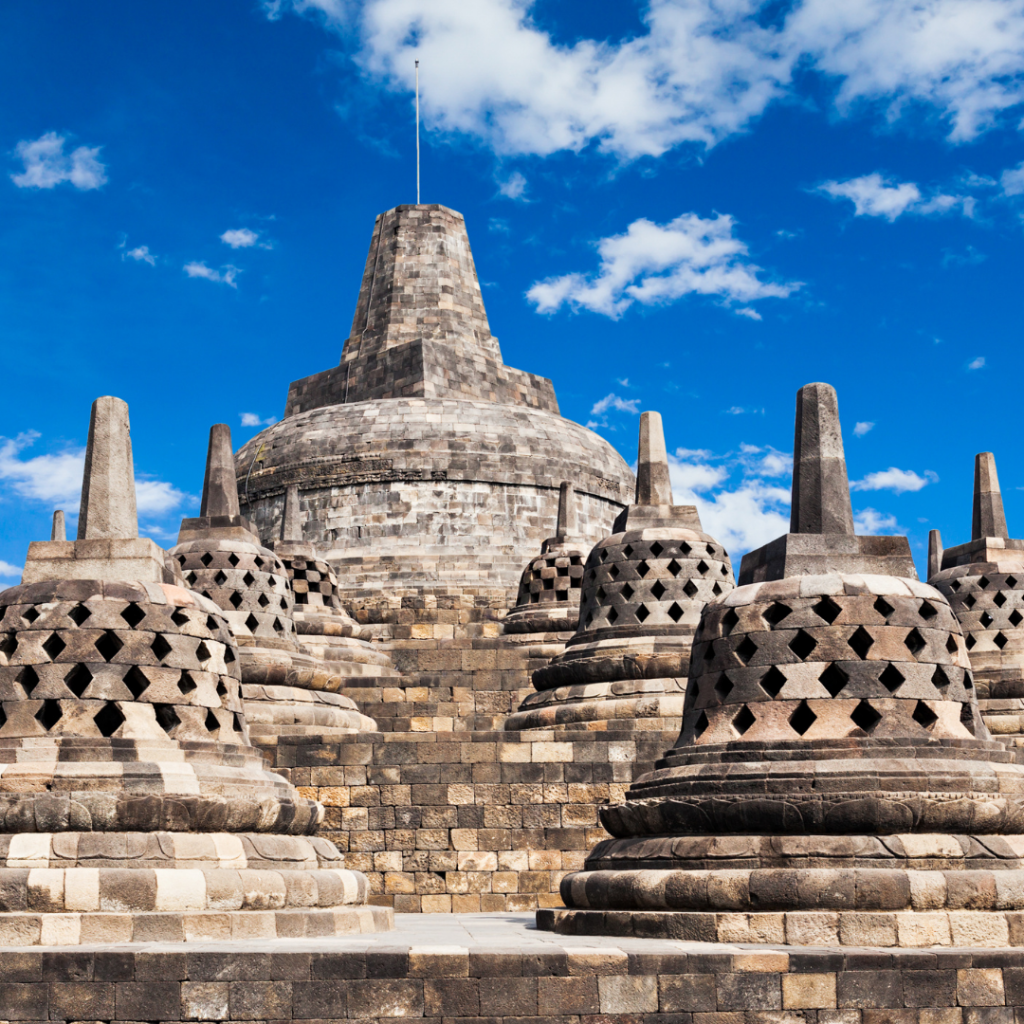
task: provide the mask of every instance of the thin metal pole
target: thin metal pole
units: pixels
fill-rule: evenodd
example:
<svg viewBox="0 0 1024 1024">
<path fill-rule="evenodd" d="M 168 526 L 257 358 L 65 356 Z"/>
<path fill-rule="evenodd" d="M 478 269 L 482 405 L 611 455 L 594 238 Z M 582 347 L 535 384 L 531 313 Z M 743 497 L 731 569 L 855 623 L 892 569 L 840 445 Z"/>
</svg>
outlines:
<svg viewBox="0 0 1024 1024">
<path fill-rule="evenodd" d="M 416 201 L 418 206 L 420 203 L 420 149 L 419 126 L 420 115 L 419 104 L 419 61 L 415 60 L 415 71 L 416 113 Z"/>
</svg>

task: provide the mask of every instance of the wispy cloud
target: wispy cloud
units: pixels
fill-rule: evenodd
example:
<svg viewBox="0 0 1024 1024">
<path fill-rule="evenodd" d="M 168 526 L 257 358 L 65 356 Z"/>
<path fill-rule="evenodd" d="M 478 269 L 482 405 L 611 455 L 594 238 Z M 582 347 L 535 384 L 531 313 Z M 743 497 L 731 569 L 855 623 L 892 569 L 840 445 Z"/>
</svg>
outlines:
<svg viewBox="0 0 1024 1024">
<path fill-rule="evenodd" d="M 507 178 L 498 181 L 499 193 L 507 198 L 514 200 L 525 200 L 528 182 L 524 175 L 518 171 L 513 171 Z"/>
<path fill-rule="evenodd" d="M 875 422 L 866 421 L 856 422 L 853 432 L 855 436 L 862 437 L 871 431 L 875 426 Z"/>
<path fill-rule="evenodd" d="M 854 518 L 855 533 L 862 535 L 883 535 L 899 534 L 907 532 L 898 523 L 894 515 L 880 512 L 872 508 L 866 508 L 855 513 Z"/>
<path fill-rule="evenodd" d="M 225 230 L 219 237 L 221 241 L 234 249 L 256 247 L 267 249 L 273 248 L 273 243 L 265 240 L 261 241 L 261 234 L 248 228 L 240 228 Z"/>
<path fill-rule="evenodd" d="M 129 250 L 122 254 L 122 259 L 130 258 L 137 262 L 144 262 L 152 266 L 156 265 L 157 259 L 155 255 L 151 253 L 148 246 L 142 245 Z"/>
<path fill-rule="evenodd" d="M 714 296 L 726 304 L 747 303 L 768 297 L 785 298 L 801 286 L 798 282 L 776 283 L 760 279 L 761 268 L 747 260 L 748 246 L 734 236 L 734 220 L 725 214 L 706 219 L 689 212 L 662 226 L 642 218 L 631 223 L 624 234 L 603 238 L 596 245 L 601 262 L 596 274 L 573 273 L 536 282 L 527 292 L 527 298 L 540 313 L 554 313 L 564 305 L 618 318 L 636 301 L 644 305 L 663 305 L 691 294 Z"/>
<path fill-rule="evenodd" d="M 1000 177 L 999 181 L 1003 194 L 1009 196 L 1015 196 L 1024 193 L 1024 161 L 1017 166 L 1003 171 Z"/>
<path fill-rule="evenodd" d="M 107 182 L 106 167 L 98 158 L 101 147 L 79 146 L 66 155 L 63 149 L 67 138 L 54 132 L 47 132 L 35 140 L 25 140 L 18 142 L 15 148 L 15 155 L 23 162 L 24 170 L 19 174 L 11 174 L 11 180 L 20 188 L 51 189 L 66 182 L 83 191 L 97 189 Z"/>
<path fill-rule="evenodd" d="M 969 362 L 967 366 L 968 370 L 978 370 L 984 368 L 986 365 L 986 359 L 982 355 Z"/>
<path fill-rule="evenodd" d="M 196 278 L 205 279 L 213 282 L 225 284 L 232 288 L 237 289 L 236 277 L 242 270 L 230 264 L 223 266 L 218 270 L 211 268 L 203 261 L 192 261 L 184 265 L 183 269 L 189 278 Z"/>
<path fill-rule="evenodd" d="M 969 217 L 973 211 L 973 202 L 970 197 L 937 193 L 925 198 L 919 186 L 912 182 L 897 182 L 876 172 L 843 181 L 826 181 L 816 189 L 835 199 L 847 199 L 854 203 L 855 216 L 882 217 L 892 222 L 905 213 L 926 214 L 948 212 L 959 206 Z"/>
<path fill-rule="evenodd" d="M 863 479 L 849 482 L 852 491 L 872 491 L 889 490 L 896 494 L 919 491 L 927 485 L 938 481 L 938 476 L 932 471 L 926 471 L 922 476 L 913 471 L 890 467 L 889 469 L 868 474 Z"/>
<path fill-rule="evenodd" d="M 240 413 L 241 425 L 245 427 L 251 427 L 268 426 L 277 422 L 277 418 L 272 416 L 262 419 L 258 414 L 249 412 Z"/>
<path fill-rule="evenodd" d="M 591 416 L 603 415 L 610 409 L 633 414 L 639 414 L 640 399 L 624 399 L 614 393 L 610 393 L 595 403 L 590 412 Z"/>
<path fill-rule="evenodd" d="M 0 559 L 0 578 L 7 579 L 16 578 L 20 578 L 23 572 L 23 568 L 4 561 Z"/>
</svg>

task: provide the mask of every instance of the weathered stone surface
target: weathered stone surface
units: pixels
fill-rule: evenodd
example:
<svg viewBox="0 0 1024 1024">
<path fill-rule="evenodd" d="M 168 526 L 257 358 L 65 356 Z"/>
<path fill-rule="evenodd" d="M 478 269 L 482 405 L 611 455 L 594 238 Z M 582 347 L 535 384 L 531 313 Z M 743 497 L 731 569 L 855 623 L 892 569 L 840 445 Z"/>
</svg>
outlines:
<svg viewBox="0 0 1024 1024">
<path fill-rule="evenodd" d="M 106 395 L 97 399 L 92 407 L 86 452 L 82 494 L 78 525 L 78 541 L 137 537 L 138 533 L 132 454 L 127 403 Z"/>
<path fill-rule="evenodd" d="M 53 517 L 50 541 L 66 542 L 66 532 L 64 512 L 61 510 L 54 510 Z"/>
</svg>

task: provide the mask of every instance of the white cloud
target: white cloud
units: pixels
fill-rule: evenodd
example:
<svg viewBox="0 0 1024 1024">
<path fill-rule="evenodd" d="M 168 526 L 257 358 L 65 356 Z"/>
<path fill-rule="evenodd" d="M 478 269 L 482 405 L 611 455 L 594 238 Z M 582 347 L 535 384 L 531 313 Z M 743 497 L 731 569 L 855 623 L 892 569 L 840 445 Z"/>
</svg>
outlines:
<svg viewBox="0 0 1024 1024">
<path fill-rule="evenodd" d="M 906 533 L 898 524 L 896 517 L 890 514 L 882 513 L 872 508 L 866 508 L 855 513 L 854 518 L 855 532 L 860 535 L 890 535 L 896 533 Z"/>
<path fill-rule="evenodd" d="M 156 265 L 156 256 L 150 252 L 148 246 L 139 246 L 124 253 L 121 259 L 130 258 L 138 262 L 145 262 L 152 266 Z"/>
<path fill-rule="evenodd" d="M 247 427 L 269 426 L 277 422 L 276 417 L 271 416 L 261 420 L 258 414 L 246 412 L 240 414 L 242 426 Z"/>
<path fill-rule="evenodd" d="M 866 421 L 856 422 L 853 432 L 855 436 L 860 437 L 864 436 L 874 428 L 875 424 L 874 422 Z"/>
<path fill-rule="evenodd" d="M 20 188 L 50 189 L 67 181 L 82 191 L 96 189 L 107 182 L 106 167 L 97 159 L 101 147 L 78 147 L 69 154 L 64 153 L 65 137 L 53 132 L 47 132 L 35 140 L 25 140 L 18 142 L 15 148 L 15 155 L 24 162 L 24 171 L 19 174 L 11 174 L 11 180 Z"/>
<path fill-rule="evenodd" d="M 415 59 L 421 60 L 423 115 L 432 128 L 476 136 L 501 154 L 577 151 L 590 144 L 624 159 L 660 154 L 685 142 L 708 146 L 748 127 L 773 101 L 794 93 L 792 73 L 797 66 L 821 73 L 836 84 L 835 108 L 842 116 L 865 104 L 877 108 L 890 123 L 917 106 L 940 117 L 952 142 L 966 141 L 992 126 L 1024 97 L 1024 11 L 1019 0 L 795 0 L 780 25 L 776 6 L 763 0 L 650 0 L 642 14 L 646 29 L 621 41 L 581 39 L 570 44 L 557 43 L 531 19 L 535 0 L 426 0 L 264 0 L 264 9 L 272 19 L 289 10 L 313 15 L 348 39 L 363 74 L 395 91 L 412 93 Z"/>
<path fill-rule="evenodd" d="M 11 578 L 20 578 L 23 572 L 23 568 L 4 561 L 0 559 L 0 578 L 8 579 Z"/>
<path fill-rule="evenodd" d="M 673 301 L 692 293 L 719 297 L 724 303 L 751 301 L 768 297 L 785 298 L 801 286 L 797 283 L 776 284 L 759 279 L 760 268 L 746 260 L 747 246 L 733 235 L 733 218 L 720 214 L 708 220 L 690 212 L 662 226 L 643 218 L 633 222 L 624 234 L 604 238 L 596 244 L 601 264 L 595 276 L 574 273 L 535 283 L 526 294 L 540 313 L 553 313 L 564 304 L 618 318 L 636 301 L 649 306 Z"/>
<path fill-rule="evenodd" d="M 140 515 L 160 515 L 165 514 L 179 507 L 192 497 L 167 482 L 158 480 L 141 478 L 137 474 L 135 483 L 137 510 Z"/>
<path fill-rule="evenodd" d="M 926 199 L 918 185 L 912 182 L 897 182 L 877 172 L 843 181 L 826 181 L 816 189 L 836 199 L 848 199 L 854 203 L 855 216 L 867 216 L 884 217 L 891 222 L 903 214 L 908 212 L 920 215 L 948 213 L 959 206 L 966 217 L 973 216 L 975 201 L 973 197 L 947 194 L 939 192 Z"/>
<path fill-rule="evenodd" d="M 978 356 L 968 364 L 968 370 L 977 370 L 986 367 L 986 359 L 982 356 Z"/>
<path fill-rule="evenodd" d="M 889 469 L 868 474 L 862 480 L 849 482 L 852 491 L 870 491 L 889 490 L 897 494 L 918 491 L 925 487 L 929 482 L 937 482 L 938 478 L 934 472 L 926 470 L 924 476 L 920 476 L 916 472 L 890 467 Z"/>
<path fill-rule="evenodd" d="M 733 310 L 737 315 L 743 316 L 756 321 L 762 321 L 763 319 L 762 315 L 754 309 L 750 307 L 741 307 Z"/>
<path fill-rule="evenodd" d="M 239 268 L 229 264 L 222 267 L 219 271 L 207 266 L 205 262 L 192 261 L 184 265 L 183 270 L 190 278 L 200 278 L 209 280 L 214 282 L 226 284 L 231 287 L 237 289 L 236 277 L 241 272 Z"/>
<path fill-rule="evenodd" d="M 639 399 L 624 399 L 614 393 L 610 393 L 594 404 L 589 415 L 596 416 L 602 415 L 610 409 L 633 414 L 639 414 Z"/>
<path fill-rule="evenodd" d="M 523 174 L 518 171 L 514 171 L 510 176 L 503 181 L 499 181 L 499 191 L 501 195 L 514 200 L 525 199 L 525 195 L 527 187 L 527 180 Z"/>
<path fill-rule="evenodd" d="M 1008 196 L 1014 196 L 1024 193 L 1024 161 L 1016 167 L 1009 169 L 1003 171 L 1000 177 L 1000 183 L 1003 193 Z"/>
<path fill-rule="evenodd" d="M 257 246 L 268 250 L 274 246 L 268 241 L 260 241 L 260 234 L 248 228 L 227 229 L 219 236 L 220 240 L 234 249 Z"/>
</svg>

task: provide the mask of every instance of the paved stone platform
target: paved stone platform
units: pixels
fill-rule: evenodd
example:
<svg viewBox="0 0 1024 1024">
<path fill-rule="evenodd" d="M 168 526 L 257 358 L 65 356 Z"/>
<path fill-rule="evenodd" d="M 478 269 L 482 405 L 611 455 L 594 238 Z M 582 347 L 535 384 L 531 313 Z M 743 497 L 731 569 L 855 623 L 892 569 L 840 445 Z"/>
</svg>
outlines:
<svg viewBox="0 0 1024 1024">
<path fill-rule="evenodd" d="M 521 1024 L 1017 1024 L 1024 1019 L 1024 950 L 875 950 L 697 943 L 656 939 L 561 936 L 535 929 L 533 914 L 397 915 L 395 932 L 342 938 L 226 943 L 144 944 L 0 950 L 0 1018 L 10 1021 L 196 1021 L 387 1020 L 401 1016 L 444 1024 L 479 1024 L 517 1021 Z"/>
</svg>

